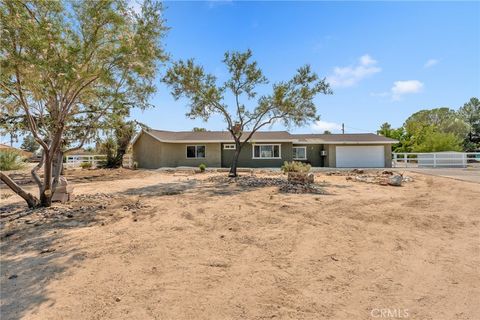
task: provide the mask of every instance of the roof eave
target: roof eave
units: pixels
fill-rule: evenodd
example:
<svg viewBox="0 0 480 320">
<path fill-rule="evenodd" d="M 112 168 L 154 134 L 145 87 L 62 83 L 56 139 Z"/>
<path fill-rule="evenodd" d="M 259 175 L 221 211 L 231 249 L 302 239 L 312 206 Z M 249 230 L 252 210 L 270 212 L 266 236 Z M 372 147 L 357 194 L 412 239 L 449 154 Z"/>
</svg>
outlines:
<svg viewBox="0 0 480 320">
<path fill-rule="evenodd" d="M 331 141 L 317 140 L 303 141 L 296 139 L 250 139 L 249 142 L 252 143 L 257 143 L 286 142 L 290 142 L 294 144 L 394 144 L 400 142 L 396 140 L 382 141 Z M 146 133 L 158 141 L 165 143 L 234 143 L 234 139 L 228 140 L 190 140 L 171 140 L 158 138 L 158 137 L 146 130 L 142 129 L 132 141 L 132 145 L 135 144 L 138 139 L 142 133 Z"/>
</svg>

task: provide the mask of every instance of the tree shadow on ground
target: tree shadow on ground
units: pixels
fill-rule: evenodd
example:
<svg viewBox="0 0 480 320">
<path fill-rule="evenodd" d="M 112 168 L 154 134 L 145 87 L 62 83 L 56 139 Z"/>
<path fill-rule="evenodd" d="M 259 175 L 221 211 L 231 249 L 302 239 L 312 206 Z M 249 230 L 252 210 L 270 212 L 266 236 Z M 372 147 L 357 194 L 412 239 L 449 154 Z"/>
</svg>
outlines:
<svg viewBox="0 0 480 320">
<path fill-rule="evenodd" d="M 219 181 L 199 180 L 192 179 L 186 181 L 158 183 L 156 184 L 138 188 L 130 188 L 124 191 L 117 193 L 117 195 L 137 196 L 146 197 L 153 197 L 177 195 L 189 192 L 197 192 L 207 197 L 212 196 L 230 196 L 247 192 L 251 192 L 260 189 L 271 187 L 279 189 L 280 185 L 261 185 L 263 184 L 255 185 L 246 185 L 233 181 L 235 180 L 229 181 L 228 179 Z M 318 182 L 317 187 L 323 189 L 326 187 L 338 187 L 335 185 L 319 183 Z M 289 193 L 278 190 L 278 193 L 289 194 Z M 339 185 L 339 187 L 346 188 L 351 186 Z M 323 195 L 327 195 L 331 193 L 325 192 L 320 193 Z M 316 194 L 312 193 L 306 192 L 303 194 Z"/>
<path fill-rule="evenodd" d="M 194 180 L 190 180 L 186 181 L 172 182 L 164 183 L 160 183 L 143 187 L 136 187 L 127 189 L 116 194 L 132 196 L 150 197 L 165 196 L 182 194 L 183 193 L 193 189 L 198 185 L 198 181 Z"/>
<path fill-rule="evenodd" d="M 11 319 L 21 319 L 41 305 L 46 303 L 53 308 L 56 302 L 50 299 L 48 285 L 53 281 L 60 278 L 68 272 L 80 267 L 86 256 L 78 248 L 70 247 L 66 243 L 64 233 L 67 229 L 88 227 L 98 222 L 95 211 L 79 211 L 62 207 L 60 212 L 56 206 L 33 210 L 31 214 L 15 220 L 4 223 L 2 227 L 0 248 L 1 258 L 0 283 L 1 291 L 0 313 L 2 320 Z M 19 204 L 12 204 L 9 208 L 18 208 Z"/>
</svg>

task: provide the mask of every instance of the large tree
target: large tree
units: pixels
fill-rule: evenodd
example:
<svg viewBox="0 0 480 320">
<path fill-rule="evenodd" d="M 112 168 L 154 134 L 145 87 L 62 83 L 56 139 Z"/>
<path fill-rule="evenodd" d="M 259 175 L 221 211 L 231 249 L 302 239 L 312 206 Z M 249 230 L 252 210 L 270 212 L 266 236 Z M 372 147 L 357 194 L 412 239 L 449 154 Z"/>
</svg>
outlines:
<svg viewBox="0 0 480 320">
<path fill-rule="evenodd" d="M 237 176 L 237 163 L 242 148 L 258 130 L 275 122 L 282 122 L 286 126 L 294 125 L 299 126 L 318 119 L 317 112 L 313 99 L 319 93 L 328 94 L 332 93 L 327 82 L 316 75 L 308 65 L 299 68 L 291 80 L 275 83 L 270 94 L 257 95 L 257 89 L 268 82 L 262 71 L 252 59 L 252 52 L 249 50 L 245 52 L 226 52 L 223 61 L 227 68 L 230 75 L 229 79 L 222 84 L 217 84 L 217 80 L 214 75 L 206 73 L 202 67 L 196 64 L 193 59 L 175 62 L 162 80 L 172 88 L 172 94 L 176 100 L 183 97 L 190 101 L 188 116 L 192 118 L 201 118 L 206 121 L 212 114 L 221 114 L 225 120 L 227 129 L 230 133 L 235 143 L 236 147 L 233 157 L 229 176 L 233 177 Z"/>
<path fill-rule="evenodd" d="M 32 153 L 38 150 L 39 146 L 39 145 L 35 139 L 31 134 L 29 134 L 24 137 L 23 136 L 23 141 L 21 145 L 21 149 L 26 150 L 24 151 L 32 152 Z"/>
<path fill-rule="evenodd" d="M 422 110 L 413 114 L 405 121 L 404 126 L 406 138 L 411 152 L 425 152 L 461 150 L 461 142 L 466 135 L 468 130 L 468 126 L 458 115 L 454 110 L 447 108 L 437 108 L 428 110 Z"/>
<path fill-rule="evenodd" d="M 409 144 L 408 140 L 406 137 L 405 131 L 403 127 L 397 128 L 398 129 L 392 128 L 392 127 L 390 123 L 386 122 L 381 125 L 381 126 L 379 130 L 377 130 L 377 134 L 393 139 L 400 141 L 392 146 L 392 150 L 395 152 L 407 152 L 411 151 L 409 148 L 408 144 Z"/>
<path fill-rule="evenodd" d="M 123 119 L 119 119 L 116 123 L 113 124 L 113 134 L 108 134 L 107 137 L 100 147 L 102 153 L 106 154 L 106 161 L 104 166 L 108 168 L 117 168 L 122 166 L 123 161 L 123 157 L 126 153 L 133 137 L 136 131 L 136 125 L 135 121 L 124 121 Z"/>
<path fill-rule="evenodd" d="M 407 132 L 412 133 L 423 130 L 426 127 L 434 127 L 437 131 L 445 133 L 451 133 L 460 137 L 465 136 L 468 130 L 466 123 L 462 120 L 454 110 L 444 107 L 440 108 L 437 108 L 425 110 L 421 110 L 411 115 L 405 122 L 404 126 Z"/>
<path fill-rule="evenodd" d="M 20 188 L 6 175 L 0 173 L 0 178 L 26 200 L 29 206 L 50 206 L 60 171 L 63 153 L 69 148 L 79 148 L 95 134 L 102 124 L 108 123 L 109 114 L 127 115 L 132 106 L 143 108 L 149 106 L 148 99 L 155 89 L 153 82 L 159 63 L 166 60 L 160 41 L 166 30 L 161 16 L 162 8 L 161 3 L 145 0 L 139 13 L 134 12 L 125 0 L 79 1 L 72 0 L 44 1 L 11 0 L 0 2 L 0 19 L 2 27 L 0 47 L 0 105 L 10 107 L 9 113 L 21 118 L 43 151 L 42 162 L 32 170 L 32 175 L 39 188 L 40 200 Z M 42 180 L 37 172 L 43 166 L 44 175 Z"/>
<path fill-rule="evenodd" d="M 476 151 L 480 150 L 480 101 L 477 97 L 473 97 L 459 109 L 458 112 L 459 117 L 468 125 L 468 132 L 464 142 L 464 146 L 467 151 Z"/>
</svg>

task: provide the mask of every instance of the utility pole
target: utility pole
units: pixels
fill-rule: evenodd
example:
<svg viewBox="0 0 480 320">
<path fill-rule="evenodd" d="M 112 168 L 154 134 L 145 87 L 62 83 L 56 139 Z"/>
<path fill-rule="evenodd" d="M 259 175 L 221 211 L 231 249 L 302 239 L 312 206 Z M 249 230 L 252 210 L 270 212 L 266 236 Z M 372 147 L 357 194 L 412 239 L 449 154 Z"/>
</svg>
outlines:
<svg viewBox="0 0 480 320">
<path fill-rule="evenodd" d="M 342 124 L 342 134 L 344 134 L 345 133 L 344 124 L 343 122 Z"/>
</svg>

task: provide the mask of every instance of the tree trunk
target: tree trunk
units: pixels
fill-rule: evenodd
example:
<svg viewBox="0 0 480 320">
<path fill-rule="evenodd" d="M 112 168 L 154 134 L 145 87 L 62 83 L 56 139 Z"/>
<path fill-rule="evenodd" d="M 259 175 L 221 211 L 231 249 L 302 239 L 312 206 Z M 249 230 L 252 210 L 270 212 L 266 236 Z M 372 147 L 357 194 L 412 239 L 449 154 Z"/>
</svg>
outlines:
<svg viewBox="0 0 480 320">
<path fill-rule="evenodd" d="M 241 148 L 239 144 L 236 144 L 236 147 L 235 152 L 233 157 L 231 166 L 230 171 L 228 176 L 231 177 L 237 177 L 237 171 L 238 159 L 240 154 Z"/>
<path fill-rule="evenodd" d="M 53 162 L 53 177 L 52 194 L 54 193 L 59 180 L 59 178 L 63 171 L 63 154 L 64 156 L 63 150 L 59 149 L 54 157 Z"/>
<path fill-rule="evenodd" d="M 29 193 L 24 190 L 17 184 L 8 176 L 1 172 L 0 173 L 0 180 L 1 180 L 13 191 L 21 197 L 26 201 L 29 208 L 34 208 L 39 206 L 39 201 L 36 197 Z"/>
<path fill-rule="evenodd" d="M 50 207 L 52 202 L 52 197 L 53 193 L 52 188 L 52 160 L 53 160 L 51 155 L 49 152 L 45 152 L 45 160 L 44 169 L 43 186 L 40 190 L 40 202 L 42 207 Z M 55 157 L 55 152 L 54 155 Z"/>
<path fill-rule="evenodd" d="M 126 151 L 126 149 L 124 148 L 117 148 L 116 156 L 114 161 L 113 168 L 117 168 L 122 166 L 123 160 L 123 156 L 125 155 Z"/>
</svg>

